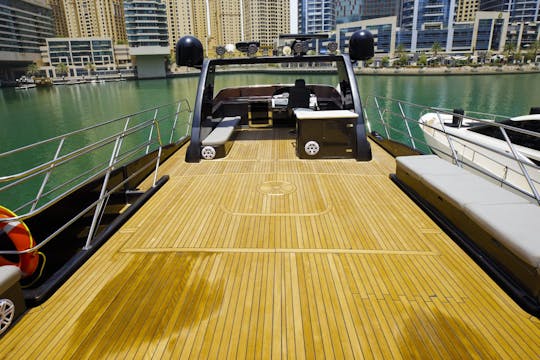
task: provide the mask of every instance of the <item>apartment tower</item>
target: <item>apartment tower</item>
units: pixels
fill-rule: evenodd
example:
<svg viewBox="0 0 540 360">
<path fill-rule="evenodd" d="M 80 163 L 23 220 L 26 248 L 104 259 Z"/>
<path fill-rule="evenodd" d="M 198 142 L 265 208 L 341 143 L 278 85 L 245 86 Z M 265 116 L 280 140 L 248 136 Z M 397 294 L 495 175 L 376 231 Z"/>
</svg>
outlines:
<svg viewBox="0 0 540 360">
<path fill-rule="evenodd" d="M 127 41 L 122 0 L 48 0 L 55 3 L 57 9 L 54 16 L 64 16 L 63 20 L 59 18 L 55 19 L 56 28 L 59 29 L 67 28 L 67 34 L 58 33 L 72 38 L 81 37 L 111 37 L 115 43 Z M 63 10 L 61 9 L 63 3 Z"/>
<path fill-rule="evenodd" d="M 479 0 L 457 0 L 457 4 L 455 18 L 455 22 L 470 22 L 474 21 L 476 13 L 479 9 Z"/>
<path fill-rule="evenodd" d="M 244 31 L 246 40 L 256 40 L 260 41 L 262 47 L 268 49 L 272 47 L 279 34 L 289 33 L 290 27 L 290 11 L 289 0 L 244 0 Z"/>
</svg>

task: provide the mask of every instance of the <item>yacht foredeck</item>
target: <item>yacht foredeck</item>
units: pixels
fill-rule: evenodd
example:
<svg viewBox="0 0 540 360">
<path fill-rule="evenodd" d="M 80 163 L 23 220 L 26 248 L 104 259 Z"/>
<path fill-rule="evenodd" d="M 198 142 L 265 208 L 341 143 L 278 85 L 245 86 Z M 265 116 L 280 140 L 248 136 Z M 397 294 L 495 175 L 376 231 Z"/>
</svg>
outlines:
<svg viewBox="0 0 540 360">
<path fill-rule="evenodd" d="M 337 160 L 300 160 L 295 157 L 294 138 L 286 129 L 241 130 L 227 158 L 193 164 L 184 162 L 185 148 L 162 165 L 161 173 L 170 175 L 170 181 L 43 305 L 30 310 L 0 341 L 0 358 L 246 358 L 538 358 L 540 351 L 540 321 L 520 309 L 465 253 L 387 177 L 395 170 L 395 160 L 373 143 L 373 161 Z"/>
</svg>

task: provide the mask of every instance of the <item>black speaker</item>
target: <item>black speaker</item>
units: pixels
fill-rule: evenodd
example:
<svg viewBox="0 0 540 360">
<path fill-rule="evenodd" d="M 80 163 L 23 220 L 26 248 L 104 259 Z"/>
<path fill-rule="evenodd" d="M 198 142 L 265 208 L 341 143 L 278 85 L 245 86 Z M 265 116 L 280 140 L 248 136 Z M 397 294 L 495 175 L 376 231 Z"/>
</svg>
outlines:
<svg viewBox="0 0 540 360">
<path fill-rule="evenodd" d="M 176 47 L 176 64 L 179 66 L 185 66 L 194 67 L 202 65 L 204 57 L 203 52 L 203 48 L 202 44 L 196 37 L 189 35 L 183 37 L 177 42 Z"/>
<path fill-rule="evenodd" d="M 349 55 L 352 60 L 368 60 L 374 56 L 374 40 L 373 36 L 370 31 L 366 30 L 358 30 L 351 35 L 349 42 Z"/>
</svg>

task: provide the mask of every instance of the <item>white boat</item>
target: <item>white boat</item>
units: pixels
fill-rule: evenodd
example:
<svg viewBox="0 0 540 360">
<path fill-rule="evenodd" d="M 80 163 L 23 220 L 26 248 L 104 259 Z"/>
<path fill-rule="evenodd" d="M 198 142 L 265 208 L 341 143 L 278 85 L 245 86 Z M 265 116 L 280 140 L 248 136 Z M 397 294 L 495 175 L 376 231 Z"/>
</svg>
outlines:
<svg viewBox="0 0 540 360">
<path fill-rule="evenodd" d="M 515 117 L 500 121 L 475 119 L 457 114 L 438 112 L 429 112 L 420 117 L 419 122 L 427 143 L 433 152 L 449 161 L 455 159 L 481 173 L 493 176 L 503 184 L 514 187 L 531 194 L 531 186 L 529 179 L 537 188 L 540 184 L 540 139 L 537 135 L 540 131 L 540 114 L 533 114 Z M 505 132 L 511 142 L 511 147 L 502 130 Z"/>
<path fill-rule="evenodd" d="M 37 87 L 33 79 L 25 76 L 21 76 L 20 78 L 16 80 L 17 83 L 16 90 L 26 90 Z"/>
<path fill-rule="evenodd" d="M 34 88 L 36 88 L 36 84 L 32 83 L 29 83 L 25 84 L 21 84 L 19 85 L 14 89 L 19 90 L 28 90 Z"/>
</svg>

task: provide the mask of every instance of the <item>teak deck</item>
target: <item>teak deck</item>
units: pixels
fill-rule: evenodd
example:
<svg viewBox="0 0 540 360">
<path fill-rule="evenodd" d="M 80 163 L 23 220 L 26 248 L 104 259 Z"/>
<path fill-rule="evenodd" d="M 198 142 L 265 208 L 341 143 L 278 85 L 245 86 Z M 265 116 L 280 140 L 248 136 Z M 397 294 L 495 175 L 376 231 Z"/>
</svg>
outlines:
<svg viewBox="0 0 540 360">
<path fill-rule="evenodd" d="M 395 161 L 373 143 L 374 161 L 362 163 L 351 160 L 297 160 L 294 151 L 294 139 L 284 130 L 243 131 L 226 159 L 187 164 L 182 150 L 162 166 L 161 173 L 171 175 L 168 183 L 42 306 L 30 310 L 0 341 L 0 359 L 202 358 L 421 358 L 538 359 L 540 355 L 540 321 L 524 312 L 387 177 L 395 170 Z"/>
</svg>

